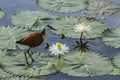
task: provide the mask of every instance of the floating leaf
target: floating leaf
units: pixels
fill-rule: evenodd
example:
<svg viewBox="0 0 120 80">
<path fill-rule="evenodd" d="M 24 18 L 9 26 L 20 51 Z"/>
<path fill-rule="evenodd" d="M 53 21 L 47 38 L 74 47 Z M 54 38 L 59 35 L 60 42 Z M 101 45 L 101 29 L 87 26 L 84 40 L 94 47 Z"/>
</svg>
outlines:
<svg viewBox="0 0 120 80">
<path fill-rule="evenodd" d="M 120 75 L 120 52 L 119 52 L 112 58 L 112 62 L 115 67 L 114 70 L 109 74 L 112 75 Z"/>
<path fill-rule="evenodd" d="M 74 12 L 82 10 L 86 8 L 87 8 L 88 4 L 88 0 L 74 0 L 76 1 L 70 0 L 37 0 L 37 3 L 39 6 L 52 11 L 65 12 Z"/>
<path fill-rule="evenodd" d="M 4 66 L 3 68 L 2 60 L 5 55 L 6 55 L 5 52 L 6 51 L 1 51 L 0 49 L 0 80 L 3 78 L 11 76 L 11 75 L 3 70 Z"/>
<path fill-rule="evenodd" d="M 6 15 L 5 14 L 1 8 L 0 9 L 0 18 L 2 18 Z"/>
<path fill-rule="evenodd" d="M 120 69 L 116 68 L 114 68 L 112 72 L 109 73 L 109 75 L 120 75 Z"/>
<path fill-rule="evenodd" d="M 109 2 L 105 0 L 89 0 L 89 4 L 88 11 L 86 15 L 86 16 L 91 17 L 97 17 L 101 19 L 104 19 L 106 16 L 114 14 L 119 14 L 120 10 L 120 5 L 112 2 Z"/>
<path fill-rule="evenodd" d="M 45 60 L 44 58 L 48 58 L 49 56 L 45 54 L 35 53 L 33 53 L 33 57 L 35 61 L 33 63 L 29 68 L 26 63 L 24 56 L 25 57 L 23 52 L 19 52 L 21 53 L 13 53 L 14 55 L 7 56 L 3 58 L 4 60 L 3 59 L 2 63 L 4 66 L 6 71 L 12 74 L 18 75 L 31 76 L 35 76 L 46 75 L 51 74 L 56 72 L 55 68 L 53 67 L 51 63 Z M 31 61 L 30 58 L 28 58 L 30 64 Z"/>
<path fill-rule="evenodd" d="M 120 63 L 119 65 L 120 61 L 120 51 L 118 54 L 113 57 L 112 61 L 116 68 L 117 67 L 119 70 L 120 68 Z"/>
<path fill-rule="evenodd" d="M 113 67 L 111 63 L 108 59 L 108 58 L 105 57 L 96 53 L 88 52 L 74 52 L 71 54 L 69 54 L 65 56 L 64 57 L 63 61 L 61 61 L 60 65 L 55 68 L 57 68 L 62 72 L 67 74 L 71 76 L 99 76 L 107 74 L 113 70 Z"/>
<path fill-rule="evenodd" d="M 96 19 L 84 17 L 80 17 L 76 16 L 78 17 L 63 17 L 58 19 L 51 24 L 51 25 L 57 29 L 57 31 L 54 31 L 58 34 L 65 34 L 66 37 L 73 38 L 80 38 L 80 33 L 76 33 L 74 29 L 74 26 L 77 24 L 84 22 L 86 23 L 86 25 L 90 26 L 91 30 L 84 32 L 83 35 L 84 36 L 87 38 L 91 38 L 100 37 L 102 33 L 106 28 L 105 24 L 102 23 L 95 20 Z"/>
<path fill-rule="evenodd" d="M 1 78 L 9 77 L 10 75 L 11 74 L 7 73 L 1 69 L 0 70 L 0 80 L 1 80 Z"/>
<path fill-rule="evenodd" d="M 12 77 L 8 77 L 0 80 L 43 80 L 41 79 L 33 78 L 21 76 L 22 77 L 16 76 L 10 76 Z"/>
<path fill-rule="evenodd" d="M 22 37 L 24 36 L 22 35 L 28 34 L 28 31 L 25 29 L 15 26 L 14 27 L 10 26 L 4 27 L 6 26 L 0 26 L 0 48 L 3 49 L 16 49 L 16 41 Z"/>
<path fill-rule="evenodd" d="M 120 48 L 120 27 L 117 27 L 117 28 L 109 30 L 109 29 L 105 31 L 103 35 L 102 40 L 106 45 L 111 46 L 116 48 Z"/>
<path fill-rule="evenodd" d="M 30 29 L 37 30 L 35 29 L 40 30 L 42 25 L 43 28 L 44 25 L 49 24 L 54 20 L 57 18 L 59 17 L 57 17 L 43 12 L 37 11 L 22 11 L 24 12 L 20 12 L 15 14 L 10 18 L 13 24 L 16 25 L 24 27 Z"/>
</svg>

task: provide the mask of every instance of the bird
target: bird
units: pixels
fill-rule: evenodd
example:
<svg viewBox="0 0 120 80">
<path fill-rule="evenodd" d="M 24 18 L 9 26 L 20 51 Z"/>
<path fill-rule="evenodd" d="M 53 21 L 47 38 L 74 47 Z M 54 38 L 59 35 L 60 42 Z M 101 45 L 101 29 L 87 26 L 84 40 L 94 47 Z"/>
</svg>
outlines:
<svg viewBox="0 0 120 80">
<path fill-rule="evenodd" d="M 25 52 L 24 54 L 26 61 L 27 65 L 30 65 L 27 58 L 27 52 L 32 61 L 31 64 L 35 61 L 34 60 L 30 53 L 29 52 L 30 49 L 38 46 L 41 45 L 46 38 L 48 34 L 51 30 L 55 30 L 56 32 L 56 29 L 51 26 L 49 24 L 45 26 L 41 32 L 33 32 L 25 36 L 21 39 L 15 42 L 18 44 L 20 44 L 25 45 L 29 47 Z"/>
</svg>

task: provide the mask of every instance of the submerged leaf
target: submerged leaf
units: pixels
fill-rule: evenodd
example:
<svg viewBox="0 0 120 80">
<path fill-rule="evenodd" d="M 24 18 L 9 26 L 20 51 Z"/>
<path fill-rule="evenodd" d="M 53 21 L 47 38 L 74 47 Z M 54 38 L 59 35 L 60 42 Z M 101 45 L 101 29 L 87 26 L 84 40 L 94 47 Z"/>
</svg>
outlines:
<svg viewBox="0 0 120 80">
<path fill-rule="evenodd" d="M 0 48 L 3 49 L 16 49 L 16 41 L 28 33 L 29 32 L 25 29 L 15 26 L 13 27 L 14 26 L 10 26 L 4 27 L 6 26 L 0 26 Z"/>
<path fill-rule="evenodd" d="M 18 75 L 31 76 L 38 76 L 51 74 L 56 72 L 55 68 L 53 68 L 52 64 L 49 62 L 45 60 L 45 58 L 49 58 L 49 56 L 45 54 L 37 53 L 33 53 L 33 55 L 32 55 L 35 61 L 32 63 L 30 67 L 28 66 L 27 65 L 24 57 L 25 57 L 23 52 L 19 52 L 21 53 L 13 53 L 12 55 L 4 57 L 2 61 L 3 66 L 4 66 L 6 71 L 12 74 Z M 31 60 L 32 59 L 28 58 L 29 62 L 31 62 Z"/>
<path fill-rule="evenodd" d="M 26 28 L 34 30 L 38 30 L 42 29 L 44 25 L 49 24 L 54 20 L 57 18 L 58 18 L 58 17 L 51 15 L 50 14 L 38 11 L 22 11 L 24 12 L 20 12 L 15 14 L 10 18 L 12 23 L 15 25 L 21 26 Z"/>
<path fill-rule="evenodd" d="M 86 30 L 83 34 L 83 36 L 85 36 L 87 38 L 91 38 L 100 37 L 103 31 L 107 28 L 106 25 L 100 22 L 99 22 L 92 18 L 83 17 L 79 17 L 77 16 L 75 17 L 62 17 L 58 19 L 53 22 L 52 23 L 51 25 L 55 27 L 57 30 L 56 32 L 55 30 L 55 33 L 60 34 L 65 34 L 66 37 L 73 38 L 80 38 L 80 33 L 76 32 L 75 31 L 74 26 L 77 24 L 79 24 L 83 22 L 87 24 L 85 25 L 87 25 L 92 29 L 87 31 Z"/>
<path fill-rule="evenodd" d="M 102 19 L 103 19 L 109 15 L 116 14 L 120 15 L 119 12 L 120 14 L 120 4 L 112 3 L 114 2 L 109 2 L 105 0 L 89 0 L 88 13 L 87 11 L 86 16 L 91 17 L 96 17 Z"/>
<path fill-rule="evenodd" d="M 120 27 L 115 28 L 110 30 L 106 30 L 103 34 L 102 40 L 106 45 L 111 46 L 116 48 L 120 48 Z"/>
<path fill-rule="evenodd" d="M 64 55 L 63 62 L 61 62 L 59 66 L 55 67 L 57 68 L 62 72 L 67 74 L 71 76 L 99 76 L 107 74 L 113 70 L 113 65 L 112 67 L 110 60 L 109 62 L 108 58 L 105 57 L 96 53 L 88 52 L 74 52 L 71 54 L 69 54 L 65 56 Z"/>
<path fill-rule="evenodd" d="M 0 9 L 0 18 L 2 18 L 6 15 L 5 14 L 1 8 Z"/>
<path fill-rule="evenodd" d="M 74 0 L 76 1 L 70 0 L 37 0 L 37 3 L 39 6 L 52 11 L 65 12 L 74 12 L 82 10 L 86 8 L 87 8 L 88 4 L 88 0 Z"/>
</svg>

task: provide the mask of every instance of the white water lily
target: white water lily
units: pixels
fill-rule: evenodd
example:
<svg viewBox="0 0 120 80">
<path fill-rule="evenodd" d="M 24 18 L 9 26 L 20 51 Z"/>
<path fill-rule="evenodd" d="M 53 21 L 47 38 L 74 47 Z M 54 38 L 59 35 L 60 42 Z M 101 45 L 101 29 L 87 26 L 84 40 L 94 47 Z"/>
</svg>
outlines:
<svg viewBox="0 0 120 80">
<path fill-rule="evenodd" d="M 62 55 L 64 55 L 64 53 L 67 53 L 69 49 L 70 48 L 65 45 L 67 44 L 63 44 L 59 42 L 55 43 L 57 44 L 52 44 L 52 45 L 49 50 L 50 52 L 51 50 L 51 54 L 59 56 Z"/>
<path fill-rule="evenodd" d="M 76 24 L 75 28 L 74 26 L 75 32 L 82 32 L 86 31 L 91 30 L 90 26 L 85 24 L 83 21 L 82 23 L 78 24 Z"/>
</svg>

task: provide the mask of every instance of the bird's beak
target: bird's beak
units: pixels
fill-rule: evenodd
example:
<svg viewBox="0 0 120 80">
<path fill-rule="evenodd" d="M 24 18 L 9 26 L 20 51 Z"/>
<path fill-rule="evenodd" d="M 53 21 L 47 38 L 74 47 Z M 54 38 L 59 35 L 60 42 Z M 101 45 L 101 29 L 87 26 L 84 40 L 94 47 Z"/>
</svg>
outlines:
<svg viewBox="0 0 120 80">
<path fill-rule="evenodd" d="M 51 27 L 51 29 L 57 31 L 55 28 Z"/>
</svg>

